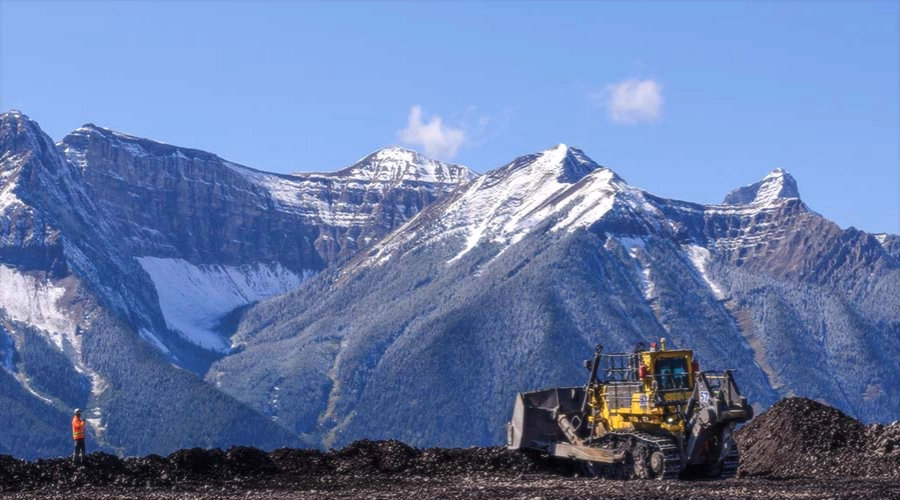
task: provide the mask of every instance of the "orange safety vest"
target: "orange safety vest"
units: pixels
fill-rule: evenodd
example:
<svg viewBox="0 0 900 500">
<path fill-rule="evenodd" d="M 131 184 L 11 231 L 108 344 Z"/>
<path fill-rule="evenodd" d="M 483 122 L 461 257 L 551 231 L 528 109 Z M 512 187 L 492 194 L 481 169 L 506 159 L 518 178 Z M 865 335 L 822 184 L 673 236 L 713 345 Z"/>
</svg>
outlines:
<svg viewBox="0 0 900 500">
<path fill-rule="evenodd" d="M 85 434 L 84 429 L 85 424 L 83 420 L 79 419 L 77 416 L 73 418 L 72 425 L 73 439 L 76 440 L 85 438 Z"/>
</svg>

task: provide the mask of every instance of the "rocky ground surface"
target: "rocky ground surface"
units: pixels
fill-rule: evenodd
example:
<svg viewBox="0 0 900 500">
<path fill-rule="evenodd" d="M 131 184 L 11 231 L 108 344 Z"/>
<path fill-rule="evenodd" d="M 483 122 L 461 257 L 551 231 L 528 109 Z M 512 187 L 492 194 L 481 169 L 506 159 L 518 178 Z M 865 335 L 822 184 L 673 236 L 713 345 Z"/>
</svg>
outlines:
<svg viewBox="0 0 900 500">
<path fill-rule="evenodd" d="M 626 481 L 580 477 L 578 467 L 502 448 L 432 449 L 417 450 L 397 441 L 358 441 L 342 449 L 328 451 L 280 449 L 269 452 L 238 446 L 227 450 L 183 449 L 166 457 L 156 456 L 123 459 L 99 452 L 90 455 L 85 467 L 74 467 L 67 458 L 26 462 L 0 455 L 0 498 L 116 499 L 135 498 L 183 499 L 190 498 L 576 498 L 601 496 L 605 498 L 900 498 L 900 424 L 866 426 L 829 407 L 806 399 L 794 398 L 779 402 L 736 434 L 743 453 L 739 478 L 726 480 Z"/>
</svg>

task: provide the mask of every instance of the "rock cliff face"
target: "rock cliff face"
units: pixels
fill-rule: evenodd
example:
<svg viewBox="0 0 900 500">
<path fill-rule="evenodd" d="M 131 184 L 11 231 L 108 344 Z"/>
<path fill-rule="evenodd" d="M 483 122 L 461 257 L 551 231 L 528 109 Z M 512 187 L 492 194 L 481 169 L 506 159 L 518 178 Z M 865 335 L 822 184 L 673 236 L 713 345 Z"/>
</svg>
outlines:
<svg viewBox="0 0 900 500">
<path fill-rule="evenodd" d="M 62 241 L 59 228 L 38 209 L 32 206 L 30 192 L 51 190 L 56 194 L 69 188 L 64 181 L 60 187 L 47 184 L 66 174 L 65 166 L 55 153 L 55 146 L 40 130 L 37 126 L 18 113 L 0 115 L 0 142 L 3 146 L 0 162 L 0 254 L 2 262 L 30 269 L 51 270 L 61 277 L 68 272 L 62 254 Z"/>
<path fill-rule="evenodd" d="M 881 271 L 894 269 L 896 262 L 888 247 L 880 244 L 878 237 L 852 228 L 844 230 L 811 210 L 800 200 L 796 181 L 783 169 L 776 169 L 760 182 L 734 191 L 727 196 L 723 205 L 706 207 L 657 199 L 662 212 L 675 223 L 676 238 L 685 241 L 696 241 L 714 245 L 719 257 L 744 269 L 791 281 L 800 281 L 832 286 L 843 285 L 855 289 L 865 286 L 871 273 L 881 277 Z"/>
<path fill-rule="evenodd" d="M 888 253 L 896 258 L 900 259 L 900 236 L 882 233 L 875 235 L 876 240 L 883 246 Z"/>
<path fill-rule="evenodd" d="M 475 177 L 473 173 L 464 167 L 436 162 L 405 149 L 391 148 L 378 151 L 349 167 L 334 173 L 279 175 L 236 165 L 207 152 L 175 147 L 87 125 L 64 138 L 59 146 L 69 163 L 79 168 L 88 188 L 107 212 L 117 214 L 124 240 L 136 255 L 175 256 L 192 262 L 237 265 L 260 261 L 278 262 L 296 272 L 321 269 L 366 247 L 439 197 Z"/>
<path fill-rule="evenodd" d="M 29 117 L 14 111 L 0 115 L 0 360 L 14 386 L 8 388 L 10 408 L 20 408 L 24 402 L 47 410 L 29 411 L 36 423 L 62 419 L 75 406 L 88 407 L 92 436 L 108 447 L 131 451 L 163 451 L 193 444 L 226 445 L 232 439 L 255 441 L 262 446 L 298 442 L 292 435 L 258 413 L 170 364 L 202 374 L 210 362 L 232 350 L 227 331 L 230 313 L 263 298 L 287 292 L 312 275 L 366 247 L 434 201 L 475 177 L 464 167 L 437 162 L 400 148 L 383 149 L 335 173 L 281 175 L 266 173 L 229 162 L 210 153 L 158 143 L 90 125 L 79 128 L 55 145 Z M 161 441 L 143 429 L 141 411 L 156 400 L 178 408 L 164 420 L 179 429 Z M 242 439 L 236 429 L 227 428 L 234 416 L 209 426 L 210 413 L 245 417 L 259 428 Z M 151 389 L 164 380 L 171 385 L 164 396 L 154 396 Z M 10 450 L 31 457 L 26 439 Z M 49 443 L 33 448 L 45 451 Z"/>
</svg>

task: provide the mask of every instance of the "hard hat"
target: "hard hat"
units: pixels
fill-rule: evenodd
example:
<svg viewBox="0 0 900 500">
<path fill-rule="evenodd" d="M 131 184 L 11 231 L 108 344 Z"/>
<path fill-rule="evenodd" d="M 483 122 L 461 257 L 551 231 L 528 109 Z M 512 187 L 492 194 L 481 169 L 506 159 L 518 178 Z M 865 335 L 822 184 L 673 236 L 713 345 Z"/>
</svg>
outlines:
<svg viewBox="0 0 900 500">
<path fill-rule="evenodd" d="M 79 415 L 81 414 L 81 410 L 77 408 L 76 408 L 74 412 L 75 415 Z"/>
</svg>

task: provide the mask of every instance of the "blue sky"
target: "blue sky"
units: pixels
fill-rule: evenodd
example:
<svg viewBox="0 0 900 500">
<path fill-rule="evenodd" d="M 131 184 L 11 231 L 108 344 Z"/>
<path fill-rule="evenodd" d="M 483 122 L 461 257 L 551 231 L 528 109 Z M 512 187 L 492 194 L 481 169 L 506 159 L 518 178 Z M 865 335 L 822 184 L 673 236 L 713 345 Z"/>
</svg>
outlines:
<svg viewBox="0 0 900 500">
<path fill-rule="evenodd" d="M 484 171 L 560 142 L 575 145 L 634 185 L 664 196 L 709 203 L 719 202 L 730 189 L 757 181 L 778 165 L 797 177 L 802 197 L 814 209 L 845 227 L 900 234 L 900 2 L 587 2 L 342 2 L 274 1 L 55 2 L 0 0 L 0 110 L 19 109 L 38 121 L 55 140 L 86 122 L 165 142 L 208 150 L 239 163 L 270 171 L 334 170 L 386 145 L 402 144 Z"/>
</svg>

